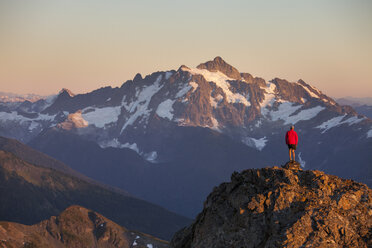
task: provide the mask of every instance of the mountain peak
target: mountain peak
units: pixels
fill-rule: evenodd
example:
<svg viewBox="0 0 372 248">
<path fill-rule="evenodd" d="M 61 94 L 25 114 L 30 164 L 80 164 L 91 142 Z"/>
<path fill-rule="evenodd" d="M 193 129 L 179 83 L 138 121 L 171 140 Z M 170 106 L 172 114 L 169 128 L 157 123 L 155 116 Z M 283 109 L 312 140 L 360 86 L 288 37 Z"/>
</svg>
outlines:
<svg viewBox="0 0 372 248">
<path fill-rule="evenodd" d="M 368 247 L 372 246 L 371 232 L 372 222 L 371 218 L 372 190 L 363 184 L 343 179 L 314 170 L 301 171 L 295 163 L 288 163 L 282 168 L 277 167 L 258 169 L 249 169 L 240 173 L 234 172 L 231 177 L 231 182 L 222 184 L 215 188 L 204 203 L 204 208 L 192 225 L 175 234 L 172 241 L 171 247 L 238 247 L 329 247 L 330 243 L 332 247 Z"/>
<path fill-rule="evenodd" d="M 72 91 L 66 88 L 62 88 L 59 93 L 59 95 L 63 95 L 61 94 L 67 95 L 71 97 L 74 97 L 75 95 Z"/>
<path fill-rule="evenodd" d="M 226 62 L 219 56 L 216 57 L 212 60 L 214 61 L 208 61 L 197 66 L 198 69 L 206 69 L 212 72 L 214 72 L 219 71 L 223 73 L 227 76 L 234 79 L 239 80 L 241 79 L 241 75 L 237 69 Z"/>
<path fill-rule="evenodd" d="M 133 81 L 133 82 L 137 82 L 142 80 L 143 78 L 141 74 L 139 73 L 137 73 L 134 78 Z"/>
</svg>

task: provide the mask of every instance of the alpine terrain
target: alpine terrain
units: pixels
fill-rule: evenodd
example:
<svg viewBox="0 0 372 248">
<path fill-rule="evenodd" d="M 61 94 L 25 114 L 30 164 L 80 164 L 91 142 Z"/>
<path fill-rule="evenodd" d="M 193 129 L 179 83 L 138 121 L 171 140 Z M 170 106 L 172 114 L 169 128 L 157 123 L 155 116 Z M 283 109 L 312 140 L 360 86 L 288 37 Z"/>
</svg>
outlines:
<svg viewBox="0 0 372 248">
<path fill-rule="evenodd" d="M 290 125 L 294 124 L 299 140 L 296 158 L 304 168 L 322 170 L 328 173 L 372 185 L 372 120 L 355 112 L 352 107 L 340 105 L 319 90 L 302 80 L 292 82 L 278 78 L 267 80 L 240 72 L 219 57 L 201 64 L 194 68 L 182 65 L 179 69 L 153 73 L 143 78 L 140 74 L 122 84 L 120 88 L 104 87 L 88 93 L 75 95 L 65 88 L 57 95 L 33 102 L 26 101 L 16 104 L 2 103 L 0 107 L 0 135 L 17 139 L 65 163 L 82 174 L 104 183 L 126 190 L 131 194 L 187 216 L 193 217 L 201 210 L 203 201 L 213 187 L 228 179 L 232 172 L 287 161 L 288 151 L 284 141 L 284 136 Z"/>
</svg>

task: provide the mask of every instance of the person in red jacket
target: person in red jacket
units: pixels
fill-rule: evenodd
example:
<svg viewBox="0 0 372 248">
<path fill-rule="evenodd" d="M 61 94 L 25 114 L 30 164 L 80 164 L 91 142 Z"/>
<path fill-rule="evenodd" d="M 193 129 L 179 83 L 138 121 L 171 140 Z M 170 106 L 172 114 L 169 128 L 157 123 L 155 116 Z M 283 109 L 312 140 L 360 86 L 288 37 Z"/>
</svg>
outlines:
<svg viewBox="0 0 372 248">
<path fill-rule="evenodd" d="M 286 144 L 288 145 L 289 151 L 289 157 L 291 162 L 294 161 L 295 161 L 295 151 L 297 147 L 298 141 L 298 136 L 296 132 L 294 131 L 294 127 L 292 124 L 289 131 L 287 131 L 285 138 Z M 292 158 L 292 153 L 293 155 L 293 161 Z"/>
</svg>

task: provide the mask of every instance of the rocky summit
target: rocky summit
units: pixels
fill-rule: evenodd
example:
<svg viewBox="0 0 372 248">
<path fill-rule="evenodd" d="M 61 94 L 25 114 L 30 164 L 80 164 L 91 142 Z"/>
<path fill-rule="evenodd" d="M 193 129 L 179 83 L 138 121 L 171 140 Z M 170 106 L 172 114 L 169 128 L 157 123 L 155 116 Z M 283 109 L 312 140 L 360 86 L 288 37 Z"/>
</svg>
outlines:
<svg viewBox="0 0 372 248">
<path fill-rule="evenodd" d="M 192 225 L 176 233 L 171 243 L 171 247 L 177 248 L 198 247 L 372 247 L 372 190 L 365 185 L 351 180 L 347 180 L 315 170 L 302 170 L 297 162 L 278 167 L 246 170 L 240 173 L 234 172 L 231 177 L 231 182 L 222 184 L 214 189 L 205 202 L 203 210 L 198 216 Z"/>
</svg>

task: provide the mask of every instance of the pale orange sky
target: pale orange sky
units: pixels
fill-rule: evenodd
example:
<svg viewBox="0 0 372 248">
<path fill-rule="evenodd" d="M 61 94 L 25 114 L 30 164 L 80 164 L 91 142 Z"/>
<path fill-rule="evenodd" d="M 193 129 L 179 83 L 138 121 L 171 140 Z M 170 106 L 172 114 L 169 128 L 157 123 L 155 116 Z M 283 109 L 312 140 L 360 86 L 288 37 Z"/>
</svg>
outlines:
<svg viewBox="0 0 372 248">
<path fill-rule="evenodd" d="M 301 78 L 330 96 L 337 97 L 345 96 L 372 97 L 372 1 L 364 0 L 331 0 L 327 1 L 277 0 L 266 1 L 226 0 L 183 1 L 165 0 L 152 1 L 148 0 L 129 1 L 69 0 L 60 1 L 54 0 L 0 0 L 0 91 L 19 93 L 35 93 L 45 95 L 57 93 L 61 88 L 68 88 L 76 93 L 86 92 L 105 86 L 119 86 L 138 72 L 144 75 L 161 70 L 177 69 L 181 65 L 194 66 L 218 56 L 222 57 L 240 71 L 250 73 L 268 80 L 278 76 L 293 82 Z"/>
</svg>

